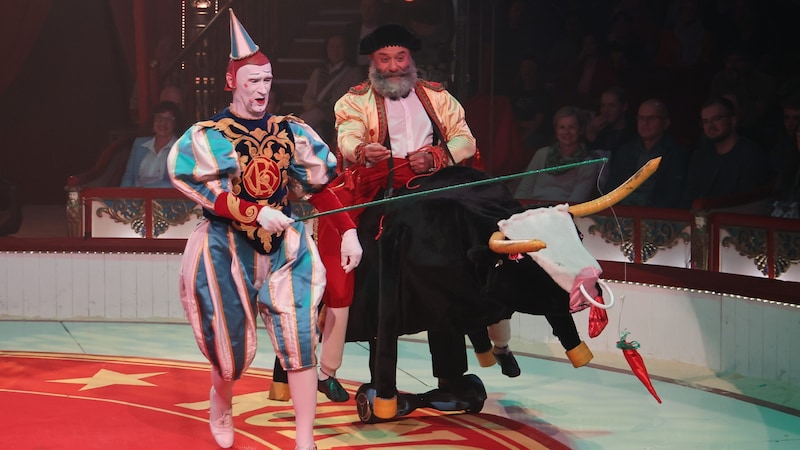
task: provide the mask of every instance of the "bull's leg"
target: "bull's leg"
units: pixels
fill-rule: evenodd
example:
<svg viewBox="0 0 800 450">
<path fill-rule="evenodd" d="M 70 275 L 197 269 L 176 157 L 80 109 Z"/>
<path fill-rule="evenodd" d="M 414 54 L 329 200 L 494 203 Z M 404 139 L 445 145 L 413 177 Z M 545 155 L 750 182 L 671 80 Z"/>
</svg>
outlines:
<svg viewBox="0 0 800 450">
<path fill-rule="evenodd" d="M 487 330 L 484 326 L 476 329 L 468 331 L 467 334 L 472 344 L 475 355 L 481 367 L 492 367 L 496 362 L 495 358 L 492 352 L 492 343 Z"/>
<path fill-rule="evenodd" d="M 559 314 L 557 315 L 545 315 L 553 330 L 554 335 L 559 338 L 568 358 L 575 368 L 584 366 L 590 362 L 593 356 L 587 345 L 581 340 L 571 314 Z"/>
<path fill-rule="evenodd" d="M 436 329 L 428 331 L 428 339 L 432 362 L 434 376 L 439 379 L 439 388 L 446 389 L 450 384 L 459 381 L 467 370 L 466 344 L 462 333 L 457 333 L 449 327 L 445 325 Z"/>
</svg>

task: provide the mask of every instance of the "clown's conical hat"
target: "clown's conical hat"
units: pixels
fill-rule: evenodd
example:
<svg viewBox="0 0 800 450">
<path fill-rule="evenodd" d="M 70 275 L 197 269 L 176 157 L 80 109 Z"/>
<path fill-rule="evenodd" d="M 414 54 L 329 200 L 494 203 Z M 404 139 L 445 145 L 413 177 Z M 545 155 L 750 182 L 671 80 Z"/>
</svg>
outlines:
<svg viewBox="0 0 800 450">
<path fill-rule="evenodd" d="M 230 13 L 231 54 L 226 73 L 230 75 L 230 81 L 225 84 L 225 91 L 231 91 L 236 84 L 236 74 L 239 68 L 248 64 L 259 65 L 269 64 L 270 60 L 263 53 L 259 51 L 259 46 L 255 44 L 235 15 L 231 7 Z"/>
<path fill-rule="evenodd" d="M 230 58 L 234 60 L 239 60 L 244 59 L 258 52 L 259 46 L 255 44 L 245 29 L 236 17 L 231 7 L 230 10 L 230 23 L 231 49 Z"/>
</svg>

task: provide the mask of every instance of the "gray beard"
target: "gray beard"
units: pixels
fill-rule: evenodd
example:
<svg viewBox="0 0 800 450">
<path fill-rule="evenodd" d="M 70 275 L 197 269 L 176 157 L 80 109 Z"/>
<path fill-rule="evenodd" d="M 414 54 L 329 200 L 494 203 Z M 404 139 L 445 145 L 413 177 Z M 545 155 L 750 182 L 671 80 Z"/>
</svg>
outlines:
<svg viewBox="0 0 800 450">
<path fill-rule="evenodd" d="M 407 96 L 411 92 L 418 79 L 416 65 L 412 62 L 405 70 L 401 72 L 402 78 L 398 79 L 388 80 L 383 74 L 376 70 L 374 64 L 370 64 L 369 71 L 369 78 L 375 91 L 382 96 L 391 99 L 396 99 Z"/>
</svg>

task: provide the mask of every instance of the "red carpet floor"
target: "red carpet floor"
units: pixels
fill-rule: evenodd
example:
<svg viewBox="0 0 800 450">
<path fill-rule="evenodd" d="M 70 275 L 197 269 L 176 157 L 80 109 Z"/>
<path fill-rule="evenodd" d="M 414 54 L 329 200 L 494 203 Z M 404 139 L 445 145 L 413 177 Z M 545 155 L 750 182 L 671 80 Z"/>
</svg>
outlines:
<svg viewBox="0 0 800 450">
<path fill-rule="evenodd" d="M 207 364 L 148 359 L 41 353 L 8 352 L 0 351 L 0 449 L 84 449 L 88 450 L 163 449 L 217 449 L 208 429 L 208 400 L 209 376 Z M 348 403 L 333 403 L 320 394 L 315 425 L 316 441 L 319 449 L 567 449 L 554 439 L 524 424 L 495 415 L 445 413 L 428 409 L 418 409 L 408 416 L 382 424 L 364 424 L 359 421 L 353 397 L 358 385 L 341 380 L 352 395 Z M 293 411 L 290 403 L 267 400 L 271 371 L 252 369 L 235 385 L 234 402 L 235 449 L 293 449 Z"/>
</svg>

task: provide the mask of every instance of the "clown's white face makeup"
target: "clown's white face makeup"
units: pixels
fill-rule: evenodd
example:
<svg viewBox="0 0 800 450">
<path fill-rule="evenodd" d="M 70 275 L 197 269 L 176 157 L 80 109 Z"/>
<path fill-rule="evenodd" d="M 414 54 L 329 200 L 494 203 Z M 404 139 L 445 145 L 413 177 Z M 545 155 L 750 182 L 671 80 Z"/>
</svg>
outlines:
<svg viewBox="0 0 800 450">
<path fill-rule="evenodd" d="M 273 79 L 272 68 L 270 63 L 262 65 L 245 65 L 238 69 L 236 73 L 236 84 L 233 89 L 231 108 L 236 115 L 245 119 L 258 119 L 264 117 L 266 111 L 267 103 Z"/>
</svg>

